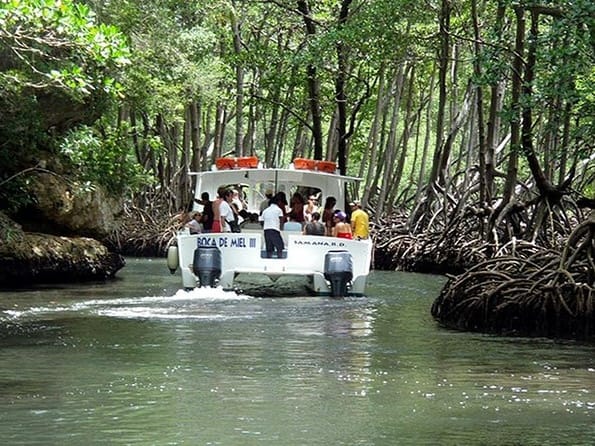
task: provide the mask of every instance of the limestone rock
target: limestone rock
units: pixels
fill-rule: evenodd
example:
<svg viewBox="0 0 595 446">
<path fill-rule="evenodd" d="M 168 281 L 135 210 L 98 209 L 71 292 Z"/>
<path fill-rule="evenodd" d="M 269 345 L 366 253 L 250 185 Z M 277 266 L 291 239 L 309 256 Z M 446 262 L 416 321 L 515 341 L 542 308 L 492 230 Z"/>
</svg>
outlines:
<svg viewBox="0 0 595 446">
<path fill-rule="evenodd" d="M 33 283 L 71 282 L 95 280 L 103 280 L 114 277 L 117 271 L 125 265 L 125 259 L 118 254 L 109 252 L 108 248 L 96 240 L 83 237 L 66 237 L 35 233 L 23 232 L 22 228 L 0 212 L 0 286 L 21 286 Z"/>
<path fill-rule="evenodd" d="M 117 227 L 116 218 L 122 207 L 118 199 L 110 197 L 101 189 L 84 190 L 81 185 L 67 180 L 63 177 L 45 172 L 38 172 L 33 178 L 30 184 L 30 192 L 34 205 L 29 209 L 30 215 L 34 218 L 27 221 L 27 226 L 34 230 L 40 230 L 45 233 L 47 228 L 42 225 L 50 225 L 56 229 L 46 232 L 88 235 L 100 239 L 106 236 Z M 25 222 L 28 216 L 19 216 Z M 35 226 L 37 222 L 39 226 Z"/>
<path fill-rule="evenodd" d="M 4 286 L 11 286 L 28 285 L 32 283 L 73 282 L 95 280 L 103 280 L 114 277 L 117 271 L 125 265 L 123 257 L 118 254 L 112 253 L 103 245 L 94 239 L 78 237 L 71 238 L 41 234 L 24 233 L 20 240 L 8 243 L 4 240 L 0 242 L 0 283 Z"/>
</svg>

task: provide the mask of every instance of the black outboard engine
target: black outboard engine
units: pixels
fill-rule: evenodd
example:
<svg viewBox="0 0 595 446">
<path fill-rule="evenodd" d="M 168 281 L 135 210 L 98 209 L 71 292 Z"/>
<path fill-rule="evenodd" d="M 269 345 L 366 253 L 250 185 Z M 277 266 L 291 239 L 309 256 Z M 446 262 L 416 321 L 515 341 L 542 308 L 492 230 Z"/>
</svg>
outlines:
<svg viewBox="0 0 595 446">
<path fill-rule="evenodd" d="M 329 281 L 331 286 L 331 297 L 343 297 L 347 295 L 347 285 L 352 280 L 353 276 L 352 256 L 348 251 L 341 250 L 329 251 L 325 254 L 324 272 L 325 279 Z"/>
<path fill-rule="evenodd" d="M 211 246 L 200 246 L 194 251 L 193 266 L 193 272 L 199 278 L 199 287 L 214 287 L 221 274 L 221 252 L 217 247 Z"/>
</svg>

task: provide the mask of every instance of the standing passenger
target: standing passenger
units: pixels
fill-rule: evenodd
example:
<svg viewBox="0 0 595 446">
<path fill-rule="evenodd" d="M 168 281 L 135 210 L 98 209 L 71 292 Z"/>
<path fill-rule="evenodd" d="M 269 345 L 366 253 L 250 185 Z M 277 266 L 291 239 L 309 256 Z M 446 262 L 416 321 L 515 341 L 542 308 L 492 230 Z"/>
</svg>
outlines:
<svg viewBox="0 0 595 446">
<path fill-rule="evenodd" d="M 213 204 L 210 200 L 209 192 L 203 192 L 201 195 L 201 200 L 198 202 L 203 205 L 202 220 L 203 232 L 207 233 L 212 231 L 213 222 L 214 218 L 213 209 Z"/>
<path fill-rule="evenodd" d="M 220 208 L 221 204 L 224 200 L 223 199 L 223 195 L 226 189 L 221 188 L 217 190 L 217 195 L 216 199 L 212 202 L 213 216 L 213 221 L 212 228 L 211 232 L 216 233 L 223 232 L 223 226 L 221 222 L 221 217 Z"/>
<path fill-rule="evenodd" d="M 284 223 L 289 220 L 288 219 L 288 204 L 285 192 L 281 191 L 280 191 L 275 194 L 274 198 L 278 207 L 282 210 L 283 214 L 283 219 L 282 223 Z"/>
<path fill-rule="evenodd" d="M 358 240 L 367 239 L 369 236 L 369 217 L 367 213 L 362 209 L 359 201 L 355 201 L 350 203 L 351 209 L 352 210 L 351 217 L 351 225 L 353 233 L 353 237 Z"/>
<path fill-rule="evenodd" d="M 238 224 L 240 224 L 244 221 L 245 217 L 244 217 L 247 213 L 242 199 L 237 189 L 232 189 L 232 198 L 230 204 L 236 215 L 237 216 Z"/>
<path fill-rule="evenodd" d="M 277 198 L 276 196 L 271 199 L 270 205 L 262 212 L 262 214 L 260 218 L 263 224 L 266 254 L 268 258 L 272 258 L 274 250 L 277 250 L 277 258 L 282 258 L 283 254 L 284 244 L 281 234 L 280 229 L 283 223 L 284 213 L 277 203 Z"/>
<path fill-rule="evenodd" d="M 233 193 L 230 189 L 225 189 L 222 194 L 222 200 L 219 207 L 220 218 L 220 222 L 222 230 L 221 232 L 231 232 L 231 227 L 229 223 L 236 220 L 235 214 L 232 208 L 231 204 L 233 197 Z"/>
<path fill-rule="evenodd" d="M 305 212 L 304 205 L 305 205 L 303 197 L 299 192 L 295 192 L 292 196 L 290 203 L 290 207 L 291 209 L 289 213 L 289 219 L 296 222 L 303 224 L 305 220 Z"/>
<path fill-rule="evenodd" d="M 260 216 L 264 210 L 270 205 L 270 201 L 273 197 L 274 194 L 272 189 L 267 189 L 265 192 L 265 198 L 260 204 L 259 211 Z"/>
<path fill-rule="evenodd" d="M 326 230 L 326 235 L 331 237 L 332 233 L 332 229 L 334 225 L 334 208 L 336 204 L 336 198 L 329 195 L 326 199 L 322 216 L 322 221 L 325 226 Z"/>
<path fill-rule="evenodd" d="M 304 209 L 305 220 L 309 222 L 313 220 L 311 215 L 315 212 L 318 212 L 318 204 L 316 196 L 312 195 L 311 195 L 308 200 L 308 201 L 305 206 Z"/>
</svg>

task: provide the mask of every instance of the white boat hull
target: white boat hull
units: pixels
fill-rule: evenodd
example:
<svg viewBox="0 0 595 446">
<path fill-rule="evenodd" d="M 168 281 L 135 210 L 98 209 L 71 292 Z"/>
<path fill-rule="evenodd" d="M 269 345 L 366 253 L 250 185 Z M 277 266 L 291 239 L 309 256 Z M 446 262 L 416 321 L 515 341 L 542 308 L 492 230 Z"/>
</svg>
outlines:
<svg viewBox="0 0 595 446">
<path fill-rule="evenodd" d="M 243 233 L 216 233 L 192 235 L 180 233 L 177 237 L 179 261 L 184 288 L 195 288 L 198 284 L 198 278 L 193 271 L 194 252 L 198 246 L 206 246 L 217 247 L 221 253 L 221 274 L 218 285 L 227 290 L 234 290 L 234 280 L 241 274 L 260 274 L 274 279 L 280 276 L 306 276 L 309 290 L 316 295 L 331 295 L 330 283 L 324 278 L 325 255 L 330 251 L 346 251 L 351 254 L 353 278 L 348 285 L 347 295 L 360 296 L 364 294 L 371 263 L 372 245 L 371 240 L 349 240 L 331 237 L 302 235 L 298 232 L 282 232 L 285 243 L 284 258 L 266 258 L 263 231 L 251 230 Z"/>
</svg>

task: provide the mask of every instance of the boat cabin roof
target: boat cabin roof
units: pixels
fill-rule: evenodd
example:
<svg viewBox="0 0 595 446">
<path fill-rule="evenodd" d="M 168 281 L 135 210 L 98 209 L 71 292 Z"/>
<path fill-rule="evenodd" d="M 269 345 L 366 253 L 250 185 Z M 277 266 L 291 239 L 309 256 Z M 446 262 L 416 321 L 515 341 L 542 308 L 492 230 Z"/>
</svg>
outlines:
<svg viewBox="0 0 595 446">
<path fill-rule="evenodd" d="M 312 195 L 316 195 L 321 206 L 327 197 L 335 197 L 340 208 L 345 201 L 346 185 L 351 184 L 355 192 L 355 188 L 361 179 L 356 177 L 344 176 L 337 174 L 318 171 L 289 168 L 241 168 L 237 169 L 216 170 L 200 172 L 190 172 L 190 175 L 196 176 L 195 198 L 200 199 L 202 192 L 208 192 L 212 201 L 217 195 L 217 191 L 221 186 L 236 189 L 241 193 L 243 199 L 248 206 L 248 211 L 258 211 L 261 202 L 266 198 L 265 193 L 270 190 L 274 193 L 283 191 L 289 199 L 294 192 L 299 192 L 306 197 Z"/>
</svg>

